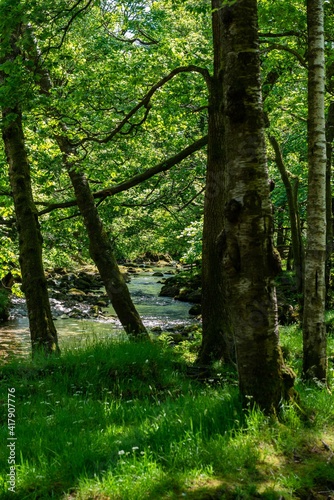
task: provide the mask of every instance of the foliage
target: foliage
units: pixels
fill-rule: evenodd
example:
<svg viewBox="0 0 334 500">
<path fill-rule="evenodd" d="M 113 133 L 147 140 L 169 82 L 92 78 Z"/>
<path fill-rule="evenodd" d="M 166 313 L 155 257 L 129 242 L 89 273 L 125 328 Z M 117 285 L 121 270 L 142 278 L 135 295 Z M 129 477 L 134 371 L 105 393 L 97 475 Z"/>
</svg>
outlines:
<svg viewBox="0 0 334 500">
<path fill-rule="evenodd" d="M 10 31 L 21 16 L 23 24 L 28 22 L 40 52 L 36 67 L 29 30 L 22 30 L 20 41 L 21 56 L 1 66 L 9 78 L 1 87 L 2 103 L 17 96 L 24 110 L 26 139 L 32 170 L 35 199 L 39 210 L 74 199 L 54 136 L 63 132 L 61 123 L 66 125 L 68 136 L 78 145 L 77 156 L 78 165 L 86 174 L 94 190 L 99 190 L 123 181 L 181 150 L 195 139 L 206 133 L 207 125 L 208 90 L 201 74 L 190 71 L 175 76 L 152 95 L 149 104 L 139 109 L 121 131 L 107 141 L 108 137 L 155 83 L 178 67 L 195 66 L 212 71 L 211 13 L 209 2 L 168 0 L 145 2 L 139 1 L 72 2 L 41 0 L 27 0 L 13 3 L 3 0 L 0 4 L 1 11 L 2 51 L 5 51 Z M 99 205 L 100 215 L 115 245 L 117 257 L 131 257 L 146 251 L 168 252 L 177 258 L 196 259 L 200 251 L 200 237 L 205 175 L 205 151 L 199 151 L 167 173 L 161 174 L 130 190 L 106 199 Z M 306 198 L 306 68 L 303 64 L 306 52 L 306 22 L 305 5 L 301 0 L 280 4 L 271 0 L 260 0 L 259 14 L 265 105 L 270 121 L 270 129 L 279 141 L 287 169 L 299 179 L 299 198 L 302 223 L 305 218 Z M 88 258 L 88 243 L 76 208 L 72 206 L 40 216 L 48 265 L 73 258 Z M 289 244 L 289 226 L 285 191 L 269 148 L 269 169 L 276 186 L 272 194 L 276 220 L 286 228 L 286 240 Z M 6 220 L 14 218 L 13 209 L 9 191 L 4 154 L 0 153 L 0 216 Z M 331 89 L 333 51 L 331 41 L 333 33 L 332 16 L 326 15 L 328 91 Z M 41 71 L 48 71 L 54 86 L 49 95 L 40 92 Z M 276 83 L 268 86 L 267 77 L 275 73 L 279 74 Z M 16 254 L 16 245 L 12 240 L 9 249 Z M 7 226 L 0 226 L 0 232 L 8 233 Z M 331 13 L 332 6 L 326 4 L 327 11 Z M 281 37 L 268 36 L 281 33 Z"/>
<path fill-rule="evenodd" d="M 182 256 L 180 260 L 187 264 L 191 264 L 201 260 L 202 248 L 202 227 L 203 221 L 199 220 L 191 223 L 189 227 L 185 228 L 180 234 L 179 239 L 183 239 L 185 242 L 187 247 L 186 252 Z"/>
</svg>

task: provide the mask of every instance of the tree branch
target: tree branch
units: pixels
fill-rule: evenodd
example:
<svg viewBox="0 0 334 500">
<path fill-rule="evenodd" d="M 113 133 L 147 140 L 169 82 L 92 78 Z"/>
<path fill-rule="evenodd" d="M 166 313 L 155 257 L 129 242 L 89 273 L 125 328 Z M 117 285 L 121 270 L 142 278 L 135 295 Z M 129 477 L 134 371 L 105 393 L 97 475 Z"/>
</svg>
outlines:
<svg viewBox="0 0 334 500">
<path fill-rule="evenodd" d="M 261 53 L 264 53 L 269 52 L 273 50 L 279 50 L 287 52 L 293 55 L 299 62 L 303 67 L 307 69 L 307 63 L 305 59 L 299 54 L 297 50 L 291 48 L 281 44 L 270 44 L 269 46 L 261 50 Z"/>
<path fill-rule="evenodd" d="M 129 179 L 118 184 L 99 191 L 93 194 L 95 199 L 99 199 L 114 195 L 132 188 L 157 174 L 168 170 L 179 163 L 186 158 L 206 145 L 208 141 L 208 136 L 204 136 L 180 152 L 169 159 L 165 160 L 141 173 L 136 175 Z M 60 209 L 69 208 L 77 205 L 76 200 L 70 200 L 66 202 L 50 204 L 43 210 L 38 213 L 39 216 L 50 212 L 56 209 Z"/>
<path fill-rule="evenodd" d="M 13 197 L 13 195 L 11 191 L 0 190 L 0 196 Z"/>
<path fill-rule="evenodd" d="M 292 112 L 288 109 L 282 106 L 279 106 L 279 110 L 280 109 L 285 112 L 286 112 L 292 117 L 302 122 L 307 123 L 308 120 L 305 118 Z"/>
<path fill-rule="evenodd" d="M 205 191 L 205 187 L 203 187 L 200 191 L 195 194 L 192 198 L 185 203 L 182 207 L 178 208 L 178 210 L 179 212 L 183 210 L 188 206 L 198 197 Z"/>
<path fill-rule="evenodd" d="M 297 37 L 305 36 L 305 34 L 301 32 L 291 30 L 289 31 L 288 31 L 280 33 L 274 33 L 270 32 L 266 33 L 259 33 L 259 37 L 262 38 L 278 38 L 294 36 Z"/>
<path fill-rule="evenodd" d="M 192 144 L 174 156 L 141 173 L 136 175 L 130 179 L 119 184 L 105 189 L 95 193 L 94 197 L 110 196 L 129 189 L 135 186 L 152 177 L 158 173 L 163 172 L 168 170 L 186 158 L 206 145 L 208 140 L 208 136 L 204 136 L 204 137 L 196 141 Z"/>
<path fill-rule="evenodd" d="M 149 41 L 146 41 L 142 39 L 137 37 L 128 38 L 117 36 L 114 32 L 110 31 L 106 24 L 103 24 L 104 28 L 111 37 L 123 43 L 127 43 L 131 44 L 138 43 L 145 46 L 154 45 L 159 43 L 159 41 L 155 39 L 146 33 L 141 29 L 138 28 L 139 33 L 145 38 Z"/>
<path fill-rule="evenodd" d="M 105 144 L 111 141 L 123 128 L 136 113 L 140 108 L 145 107 L 148 111 L 150 108 L 150 100 L 156 91 L 162 87 L 178 74 L 188 72 L 197 72 L 203 76 L 208 86 L 210 85 L 211 81 L 210 75 L 207 69 L 192 65 L 181 67 L 176 68 L 154 85 L 151 88 L 145 96 L 141 100 L 120 122 L 117 127 L 113 130 L 105 137 L 103 139 L 99 139 L 96 137 L 86 137 L 76 143 L 70 143 L 75 148 L 82 145 L 87 142 L 94 142 L 100 144 Z"/>
<path fill-rule="evenodd" d="M 89 8 L 89 6 L 95 1 L 93 0 L 88 0 L 86 4 L 81 8 L 75 12 L 74 13 L 71 17 L 67 23 L 61 30 L 63 34 L 60 41 L 58 45 L 53 46 L 49 46 L 46 51 L 47 53 L 52 50 L 57 50 L 61 48 L 64 42 L 66 36 L 72 24 L 76 18 L 76 17 Z M 82 0 L 78 0 L 71 8 L 67 9 L 66 8 L 66 12 L 72 12 L 76 7 L 82 3 Z"/>
</svg>

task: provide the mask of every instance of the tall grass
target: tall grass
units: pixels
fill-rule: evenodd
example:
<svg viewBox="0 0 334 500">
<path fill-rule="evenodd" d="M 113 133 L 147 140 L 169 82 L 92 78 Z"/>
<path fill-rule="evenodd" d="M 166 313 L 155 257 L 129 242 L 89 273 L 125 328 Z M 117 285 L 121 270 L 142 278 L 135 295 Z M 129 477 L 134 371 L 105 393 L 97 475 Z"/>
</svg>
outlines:
<svg viewBox="0 0 334 500">
<path fill-rule="evenodd" d="M 329 447 L 334 446 L 329 437 L 334 428 L 334 410 L 332 396 L 325 390 L 297 383 L 301 398 L 299 407 L 289 405 L 282 408 L 281 423 L 269 421 L 259 410 L 242 410 L 235 375 L 220 368 L 211 381 L 200 382 L 187 377 L 188 355 L 179 347 L 175 349 L 157 342 L 150 345 L 121 342 L 100 342 L 95 339 L 79 349 L 69 349 L 58 359 L 15 360 L 1 367 L 0 380 L 2 412 L 0 435 L 0 497 L 26 499 L 117 499 L 124 500 L 189 498 L 193 499 L 216 498 L 298 498 L 296 492 L 319 487 L 334 488 L 334 476 L 330 452 L 322 447 L 322 439 Z M 7 392 L 9 387 L 15 387 L 16 403 L 16 493 L 8 491 Z M 290 361 L 297 370 L 300 358 L 300 332 L 289 328 L 283 334 L 283 341 Z M 296 453 L 303 458 L 294 462 Z"/>
</svg>

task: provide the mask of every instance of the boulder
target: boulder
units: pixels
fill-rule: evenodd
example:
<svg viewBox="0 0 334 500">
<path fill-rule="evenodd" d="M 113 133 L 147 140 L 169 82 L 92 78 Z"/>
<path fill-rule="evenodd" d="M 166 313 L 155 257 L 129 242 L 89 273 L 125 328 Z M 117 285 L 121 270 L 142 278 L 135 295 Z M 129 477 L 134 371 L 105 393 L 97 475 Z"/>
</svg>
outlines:
<svg viewBox="0 0 334 500">
<path fill-rule="evenodd" d="M 189 315 L 195 316 L 199 316 L 201 313 L 201 304 L 194 304 L 189 310 Z"/>
<path fill-rule="evenodd" d="M 201 295 L 201 290 L 193 290 L 185 288 L 182 288 L 179 293 L 175 298 L 180 301 L 186 302 L 190 302 L 194 303 L 199 304 L 201 303 L 201 299 L 202 293 Z"/>
<path fill-rule="evenodd" d="M 199 275 L 191 276 L 182 276 L 176 275 L 166 279 L 164 284 L 159 294 L 161 296 L 173 297 L 177 300 L 184 301 L 184 302 L 201 303 L 201 278 Z"/>
<path fill-rule="evenodd" d="M 178 295 L 179 291 L 179 285 L 175 284 L 165 283 L 161 290 L 159 294 L 159 296 L 170 297 L 174 297 Z"/>
</svg>

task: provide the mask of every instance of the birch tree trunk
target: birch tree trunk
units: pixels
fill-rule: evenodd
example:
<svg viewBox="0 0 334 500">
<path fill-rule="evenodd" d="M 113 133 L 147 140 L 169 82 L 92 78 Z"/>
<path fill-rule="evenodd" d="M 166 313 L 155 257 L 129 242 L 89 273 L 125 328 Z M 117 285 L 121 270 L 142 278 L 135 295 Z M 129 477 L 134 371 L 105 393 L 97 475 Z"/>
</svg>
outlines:
<svg viewBox="0 0 334 500">
<path fill-rule="evenodd" d="M 324 36 L 324 17 L 322 0 L 307 0 L 308 41 L 308 56 L 309 60 L 308 77 L 308 163 L 309 167 L 308 182 L 307 229 L 307 241 L 305 261 L 304 300 L 303 329 L 303 374 L 306 379 L 317 379 L 325 382 L 327 374 L 326 337 L 324 314 L 325 310 L 325 270 L 326 248 L 326 147 L 324 101 L 325 85 Z"/>
<path fill-rule="evenodd" d="M 273 249 L 272 234 L 273 230 L 272 211 L 269 195 L 269 185 L 264 134 L 264 119 L 262 107 L 256 0 L 237 0 L 222 8 L 224 30 L 222 42 L 225 63 L 223 87 L 224 91 L 226 171 L 226 199 L 224 215 L 223 264 L 227 282 L 231 325 L 234 332 L 240 388 L 242 395 L 268 413 L 276 412 L 282 399 L 286 398 L 293 385 L 294 375 L 284 364 L 279 343 L 276 296 L 274 279 L 280 269 L 279 254 Z"/>
<path fill-rule="evenodd" d="M 224 137 L 223 92 L 222 80 L 223 72 L 222 47 L 222 27 L 221 12 L 222 0 L 212 0 L 212 23 L 214 54 L 214 74 L 209 83 L 208 143 L 206 185 L 204 208 L 202 267 L 202 325 L 203 331 L 202 342 L 197 362 L 204 365 L 208 365 L 217 360 L 223 359 L 228 362 L 235 359 L 233 337 L 230 331 L 226 301 L 225 283 L 221 255 L 220 235 L 223 231 L 224 220 L 222 207 L 224 206 L 225 164 Z"/>
</svg>

